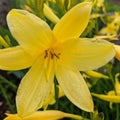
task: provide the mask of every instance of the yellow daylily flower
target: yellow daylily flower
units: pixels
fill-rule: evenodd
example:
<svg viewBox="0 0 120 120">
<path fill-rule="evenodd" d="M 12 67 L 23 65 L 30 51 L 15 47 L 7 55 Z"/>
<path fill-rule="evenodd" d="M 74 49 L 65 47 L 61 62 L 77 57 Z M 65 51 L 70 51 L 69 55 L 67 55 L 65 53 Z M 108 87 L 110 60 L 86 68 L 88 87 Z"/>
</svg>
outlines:
<svg viewBox="0 0 120 120">
<path fill-rule="evenodd" d="M 115 90 L 112 90 L 107 93 L 107 95 L 104 95 L 104 94 L 96 94 L 96 93 L 92 93 L 92 95 L 98 98 L 110 102 L 110 107 L 111 107 L 112 103 L 120 103 L 120 83 L 118 79 L 118 77 L 120 75 L 120 73 L 117 73 L 115 77 Z M 116 91 L 115 91 L 116 90 Z"/>
<path fill-rule="evenodd" d="M 104 34 L 109 35 L 117 35 L 118 29 L 119 31 L 119 26 L 112 23 L 109 24 L 105 27 L 100 30 L 99 33 L 100 34 L 106 35 Z"/>
<path fill-rule="evenodd" d="M 119 15 L 115 13 L 114 17 L 113 15 L 113 19 L 110 23 L 108 20 L 108 25 L 107 23 L 106 27 L 104 27 L 100 30 L 99 34 L 103 34 L 104 36 L 104 34 L 111 35 L 117 35 L 118 33 L 118 32 L 120 25 L 120 15 Z"/>
<path fill-rule="evenodd" d="M 16 98 L 16 103 L 18 115 L 22 117 L 30 114 L 42 107 L 46 98 L 51 90 L 53 83 L 54 76 L 56 76 L 59 84 L 63 91 L 70 101 L 83 110 L 90 112 L 94 111 L 93 110 L 93 102 L 88 88 L 82 76 L 79 71 L 86 71 L 90 70 L 95 69 L 102 66 L 114 57 L 115 51 L 113 45 L 107 41 L 101 40 L 82 38 L 78 38 L 85 29 L 88 23 L 92 6 L 91 2 L 84 2 L 77 5 L 67 12 L 55 26 L 53 30 L 51 30 L 47 23 L 42 20 L 34 15 L 26 11 L 22 10 L 17 10 L 15 9 L 11 10 L 7 16 L 7 20 L 9 28 L 14 38 L 18 41 L 19 45 L 15 47 L 3 49 L 0 50 L 0 68 L 6 70 L 17 70 L 27 68 L 32 66 L 25 76 L 23 78 L 19 86 Z"/>
<path fill-rule="evenodd" d="M 30 114 L 30 115 L 23 118 L 19 117 L 19 115 L 17 114 L 7 114 L 7 117 L 3 120 L 57 120 L 67 117 L 67 118 L 71 118 L 79 120 L 82 120 L 83 118 L 81 116 L 67 113 L 56 110 L 47 110 L 45 111 L 39 111 L 35 112 L 32 114 Z"/>
</svg>

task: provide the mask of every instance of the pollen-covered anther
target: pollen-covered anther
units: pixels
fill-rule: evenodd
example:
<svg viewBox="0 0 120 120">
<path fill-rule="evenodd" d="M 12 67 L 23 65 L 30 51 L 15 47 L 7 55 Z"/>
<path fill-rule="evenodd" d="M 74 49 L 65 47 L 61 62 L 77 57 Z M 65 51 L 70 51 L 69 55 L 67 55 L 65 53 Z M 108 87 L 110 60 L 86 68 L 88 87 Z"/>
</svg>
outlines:
<svg viewBox="0 0 120 120">
<path fill-rule="evenodd" d="M 55 49 L 47 49 L 49 50 L 45 50 L 45 53 L 44 58 L 46 58 L 50 56 L 50 57 L 52 60 L 55 56 L 57 59 L 61 59 L 60 58 L 61 53 L 57 53 L 53 50 Z"/>
</svg>

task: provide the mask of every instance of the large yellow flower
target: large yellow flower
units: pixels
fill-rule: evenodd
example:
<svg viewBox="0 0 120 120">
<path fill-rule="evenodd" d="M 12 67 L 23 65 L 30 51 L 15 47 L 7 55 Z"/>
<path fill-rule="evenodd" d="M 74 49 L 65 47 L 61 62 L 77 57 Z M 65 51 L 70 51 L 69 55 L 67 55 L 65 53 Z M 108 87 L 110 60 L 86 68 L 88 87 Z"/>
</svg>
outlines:
<svg viewBox="0 0 120 120">
<path fill-rule="evenodd" d="M 83 38 L 79 38 L 79 37 L 86 27 L 88 23 L 92 6 L 90 2 L 84 2 L 77 5 L 64 15 L 61 19 L 55 26 L 52 31 L 49 26 L 42 20 L 34 15 L 26 11 L 22 10 L 18 10 L 14 9 L 9 12 L 7 19 L 8 25 L 13 36 L 18 41 L 19 45 L 15 47 L 3 49 L 0 50 L 0 68 L 6 70 L 18 70 L 26 68 L 31 67 L 27 73 L 22 80 L 18 89 L 16 100 L 18 115 L 22 117 L 30 114 L 38 109 L 43 105 L 45 100 L 49 93 L 53 84 L 54 76 L 56 76 L 59 84 L 63 90 L 68 99 L 78 107 L 84 110 L 89 112 L 93 111 L 93 104 L 91 96 L 87 86 L 84 80 L 79 71 L 85 71 L 95 69 L 105 64 L 114 57 L 115 51 L 113 45 L 107 41 L 101 40 Z"/>
</svg>

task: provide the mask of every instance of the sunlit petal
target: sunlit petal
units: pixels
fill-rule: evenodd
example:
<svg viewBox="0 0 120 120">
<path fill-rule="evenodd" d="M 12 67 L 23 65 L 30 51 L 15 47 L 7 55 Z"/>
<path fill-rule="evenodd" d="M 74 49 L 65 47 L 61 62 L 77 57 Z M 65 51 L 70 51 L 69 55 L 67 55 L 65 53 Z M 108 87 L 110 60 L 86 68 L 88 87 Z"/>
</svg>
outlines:
<svg viewBox="0 0 120 120">
<path fill-rule="evenodd" d="M 56 102 L 55 97 L 55 85 L 53 83 L 51 91 L 48 96 L 45 100 L 43 106 L 44 110 L 45 109 L 49 106 L 47 105 L 51 105 L 55 103 Z M 63 91 L 59 85 L 57 85 L 58 93 L 58 98 L 63 97 L 65 95 Z"/>
<path fill-rule="evenodd" d="M 104 65 L 113 58 L 115 54 L 115 50 L 114 49 L 113 44 L 109 43 L 108 41 L 92 39 L 87 39 L 79 38 L 81 39 L 72 40 L 68 42 L 68 41 L 65 43 L 61 45 L 62 52 L 60 59 L 61 64 L 68 67 L 71 67 L 71 69 L 77 69 L 83 71 L 85 71 L 95 69 Z"/>
<path fill-rule="evenodd" d="M 19 86 L 19 88 L 18 90 L 16 99 L 17 109 L 19 116 L 23 116 L 22 117 L 30 114 L 38 109 L 42 106 L 45 99 L 48 95 L 49 91 L 50 93 L 52 82 L 53 84 L 53 77 L 54 77 L 52 68 L 53 66 L 47 66 L 50 71 L 48 74 L 48 71 L 47 71 L 42 58 L 38 58 L 36 62 L 34 63 L 32 67 L 25 76 L 22 80 Z M 48 67 L 52 67 L 50 68 Z"/>
<path fill-rule="evenodd" d="M 116 52 L 116 57 L 120 62 L 120 46 L 118 45 L 114 45 Z"/>
<path fill-rule="evenodd" d="M 54 110 L 46 110 L 48 111 L 43 111 L 37 112 L 30 116 L 25 118 L 25 120 L 36 120 L 34 119 L 38 120 L 36 119 L 45 120 L 56 120 L 61 119 L 65 117 L 73 118 L 76 119 L 80 119 L 78 120 L 83 119 L 82 117 L 77 115 L 66 113 L 60 111 Z"/>
<path fill-rule="evenodd" d="M 115 76 L 115 87 L 117 95 L 120 95 L 120 84 L 119 79 L 120 73 L 117 73 Z"/>
<path fill-rule="evenodd" d="M 65 117 L 71 118 L 79 120 L 82 120 L 83 118 L 81 116 L 73 114 L 66 113 L 56 110 L 49 110 L 45 111 L 39 111 L 32 114 L 26 117 L 22 118 L 21 118 L 16 114 L 7 114 L 8 117 L 5 119 L 3 120 L 56 120 L 61 119 Z"/>
<path fill-rule="evenodd" d="M 82 3 L 81 3 L 77 5 L 68 12 L 64 15 L 66 16 L 63 16 L 61 20 L 57 23 L 53 30 L 54 34 L 55 34 L 56 38 L 63 42 L 64 41 L 68 39 L 75 38 L 79 37 L 82 32 L 83 32 L 86 27 L 88 23 L 91 10 L 92 4 L 89 2 L 84 2 Z"/>
<path fill-rule="evenodd" d="M 72 103 L 75 104 L 75 105 L 83 110 L 90 112 L 94 111 L 93 110 L 93 104 L 91 96 L 88 88 L 83 78 L 79 72 L 71 71 L 62 67 L 58 66 L 58 68 L 56 72 L 56 76 L 59 83 L 65 94 Z"/>
<path fill-rule="evenodd" d="M 16 114 L 5 114 L 8 116 L 3 120 L 23 120 Z"/>
<path fill-rule="evenodd" d="M 35 58 L 32 57 L 28 54 L 19 46 L 15 47 L 2 49 L 0 49 L 0 69 L 7 70 L 18 70 L 30 67 L 32 64 Z"/>
<path fill-rule="evenodd" d="M 96 97 L 109 102 L 120 103 L 120 96 L 113 95 L 109 95 L 99 94 L 92 93 L 92 95 Z"/>
<path fill-rule="evenodd" d="M 99 78 L 109 79 L 109 77 L 108 76 L 96 71 L 85 71 L 85 73 L 89 76 L 93 78 L 96 78 L 101 79 Z"/>
<path fill-rule="evenodd" d="M 36 16 L 24 10 L 20 10 L 15 9 L 11 10 L 7 16 L 7 19 L 8 25 L 12 34 L 19 43 L 21 45 L 32 54 L 32 53 L 41 48 L 41 49 L 44 48 L 48 47 L 51 43 L 51 42 L 53 39 L 53 35 L 51 30 L 49 26 L 42 20 Z"/>
</svg>

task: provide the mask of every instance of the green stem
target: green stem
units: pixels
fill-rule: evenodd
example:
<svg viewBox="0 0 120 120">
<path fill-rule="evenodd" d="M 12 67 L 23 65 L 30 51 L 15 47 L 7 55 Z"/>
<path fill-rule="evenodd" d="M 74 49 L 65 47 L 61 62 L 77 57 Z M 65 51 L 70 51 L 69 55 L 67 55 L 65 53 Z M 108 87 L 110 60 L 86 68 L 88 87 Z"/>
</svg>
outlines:
<svg viewBox="0 0 120 120">
<path fill-rule="evenodd" d="M 116 104 L 116 120 L 119 120 L 119 111 L 120 113 L 119 108 L 119 104 Z"/>
<path fill-rule="evenodd" d="M 90 112 L 90 119 L 93 120 L 93 114 L 94 113 Z"/>
<path fill-rule="evenodd" d="M 116 91 L 114 79 L 110 71 L 109 76 L 112 82 L 114 89 L 115 95 L 117 95 L 117 91 Z"/>
<path fill-rule="evenodd" d="M 11 112 L 14 112 L 14 110 L 10 102 L 9 98 L 5 89 L 2 85 L 1 83 L 0 85 L 1 93 L 2 93 L 6 101 L 8 106 L 9 106 Z"/>
<path fill-rule="evenodd" d="M 116 96 L 117 96 L 117 91 L 115 86 L 114 79 L 111 73 L 112 72 L 109 72 L 109 76 L 111 80 L 114 87 L 114 91 Z M 116 104 L 116 120 L 119 120 L 119 111 L 120 113 L 119 108 L 119 104 Z"/>
<path fill-rule="evenodd" d="M 58 102 L 59 90 L 57 86 L 57 84 L 58 86 L 57 81 L 55 77 L 54 83 L 55 95 L 56 104 L 55 105 L 55 109 L 58 109 Z"/>
<path fill-rule="evenodd" d="M 7 84 L 15 90 L 17 89 L 17 86 L 11 82 L 7 80 L 7 79 L 0 75 L 0 79 L 2 83 L 6 83 Z"/>
</svg>

